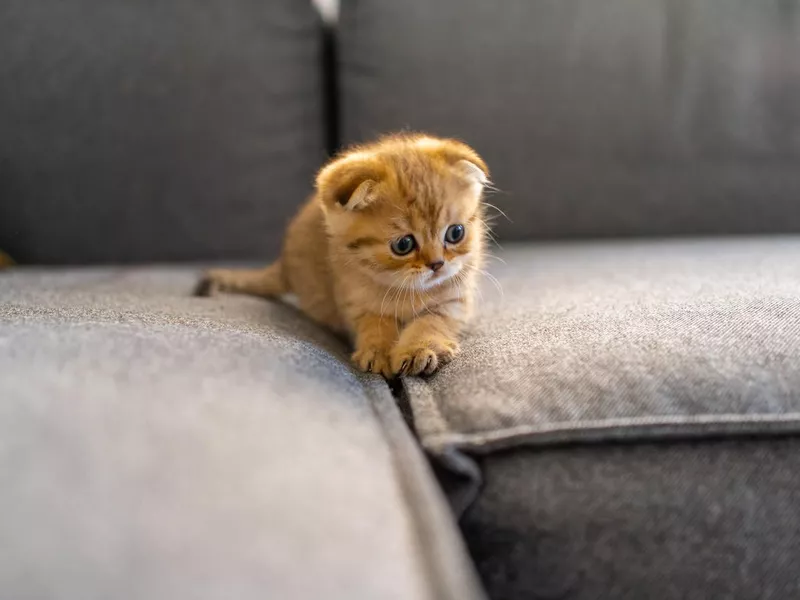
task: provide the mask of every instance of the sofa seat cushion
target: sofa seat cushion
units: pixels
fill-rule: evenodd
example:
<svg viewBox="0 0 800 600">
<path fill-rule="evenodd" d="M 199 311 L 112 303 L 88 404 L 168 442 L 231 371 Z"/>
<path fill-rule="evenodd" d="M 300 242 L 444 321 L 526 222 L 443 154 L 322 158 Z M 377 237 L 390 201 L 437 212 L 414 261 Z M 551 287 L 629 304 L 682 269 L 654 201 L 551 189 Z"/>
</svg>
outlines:
<svg viewBox="0 0 800 600">
<path fill-rule="evenodd" d="M 463 344 L 463 355 L 429 380 L 405 380 L 423 445 L 455 476 L 446 478 L 470 545 L 491 597 L 512 599 L 557 592 L 561 598 L 681 598 L 734 597 L 782 598 L 797 585 L 796 571 L 786 566 L 800 561 L 800 537 L 796 525 L 800 481 L 800 379 L 800 237 L 788 238 L 596 243 L 519 246 L 499 254 L 505 263 L 492 267 L 503 293 L 486 286 L 484 306 Z"/>
<path fill-rule="evenodd" d="M 480 598 L 453 521 L 421 454 L 413 443 L 384 381 L 358 375 L 349 367 L 344 347 L 288 306 L 239 297 L 199 299 L 188 296 L 197 273 L 190 269 L 12 270 L 0 276 L 0 551 L 0 598 L 342 598 Z"/>
</svg>

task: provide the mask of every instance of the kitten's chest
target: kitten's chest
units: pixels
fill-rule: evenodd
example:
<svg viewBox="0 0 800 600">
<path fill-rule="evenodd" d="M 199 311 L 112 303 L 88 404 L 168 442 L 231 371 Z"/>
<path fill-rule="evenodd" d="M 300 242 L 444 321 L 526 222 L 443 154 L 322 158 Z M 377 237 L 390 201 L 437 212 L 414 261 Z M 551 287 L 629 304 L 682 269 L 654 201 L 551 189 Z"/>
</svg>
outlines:
<svg viewBox="0 0 800 600">
<path fill-rule="evenodd" d="M 407 323 L 432 310 L 440 310 L 443 305 L 447 305 L 456 295 L 449 290 L 436 290 L 432 292 L 408 289 L 390 289 L 374 295 L 369 298 L 371 313 L 393 318 L 401 324 Z"/>
</svg>

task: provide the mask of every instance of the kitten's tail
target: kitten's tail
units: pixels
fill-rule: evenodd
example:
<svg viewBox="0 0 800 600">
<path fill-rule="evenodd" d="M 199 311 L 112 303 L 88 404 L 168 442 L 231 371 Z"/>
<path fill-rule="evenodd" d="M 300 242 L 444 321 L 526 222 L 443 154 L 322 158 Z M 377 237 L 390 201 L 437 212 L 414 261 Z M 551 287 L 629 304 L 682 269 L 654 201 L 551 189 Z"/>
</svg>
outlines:
<svg viewBox="0 0 800 600">
<path fill-rule="evenodd" d="M 263 269 L 259 272 L 258 293 L 254 294 L 266 297 L 277 297 L 289 293 L 290 289 L 283 268 L 282 261 L 279 259 L 274 262 Z"/>
<path fill-rule="evenodd" d="M 212 270 L 206 273 L 196 287 L 194 294 L 200 296 L 209 296 L 216 292 L 243 294 L 268 298 L 278 297 L 289 292 L 288 279 L 284 276 L 281 259 L 262 269 Z"/>
</svg>

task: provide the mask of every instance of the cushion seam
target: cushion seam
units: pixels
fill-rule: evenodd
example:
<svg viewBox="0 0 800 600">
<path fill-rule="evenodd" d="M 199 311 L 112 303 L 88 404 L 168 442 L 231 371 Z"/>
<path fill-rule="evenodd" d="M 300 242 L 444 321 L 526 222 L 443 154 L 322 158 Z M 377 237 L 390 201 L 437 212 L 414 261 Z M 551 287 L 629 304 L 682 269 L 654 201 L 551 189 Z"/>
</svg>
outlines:
<svg viewBox="0 0 800 600">
<path fill-rule="evenodd" d="M 465 433 L 442 433 L 423 436 L 422 442 L 426 449 L 437 455 L 454 448 L 477 453 L 486 453 L 523 445 L 547 446 L 568 443 L 590 443 L 624 441 L 651 441 L 684 438 L 713 437 L 729 435 L 762 435 L 800 433 L 800 411 L 781 414 L 707 414 L 703 415 L 617 418 L 518 426 L 494 430 Z"/>
<path fill-rule="evenodd" d="M 376 377 L 369 377 L 362 381 L 365 393 L 370 397 L 373 410 L 385 435 L 387 445 L 390 451 L 399 492 L 408 511 L 408 516 L 413 528 L 412 535 L 418 550 L 418 563 L 422 573 L 427 575 L 428 590 L 436 600 L 483 600 L 485 597 L 472 563 L 468 558 L 463 539 L 457 532 L 455 522 L 448 523 L 449 512 L 441 488 L 437 485 L 432 472 L 425 473 L 428 464 L 409 425 L 397 404 L 395 394 L 404 390 L 402 382 L 394 387 Z M 452 528 L 452 532 L 438 531 L 441 527 Z"/>
</svg>

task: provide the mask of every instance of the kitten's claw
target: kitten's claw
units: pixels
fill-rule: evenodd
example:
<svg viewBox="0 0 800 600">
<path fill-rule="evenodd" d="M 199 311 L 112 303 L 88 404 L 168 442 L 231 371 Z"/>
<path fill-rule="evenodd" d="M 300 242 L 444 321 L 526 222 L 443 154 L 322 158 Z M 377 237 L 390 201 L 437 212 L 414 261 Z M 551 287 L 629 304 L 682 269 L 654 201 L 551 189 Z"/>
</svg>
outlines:
<svg viewBox="0 0 800 600">
<path fill-rule="evenodd" d="M 374 373 L 383 375 L 387 377 L 391 377 L 390 361 L 388 352 L 378 348 L 368 348 L 359 349 L 352 354 L 352 361 L 361 371 Z"/>
<path fill-rule="evenodd" d="M 439 368 L 452 360 L 459 350 L 458 344 L 454 341 L 445 339 L 431 340 L 396 347 L 392 353 L 392 370 L 399 375 L 431 375 Z"/>
<path fill-rule="evenodd" d="M 423 374 L 428 375 L 432 374 L 438 365 L 438 359 L 434 356 L 429 358 L 423 370 Z"/>
</svg>

